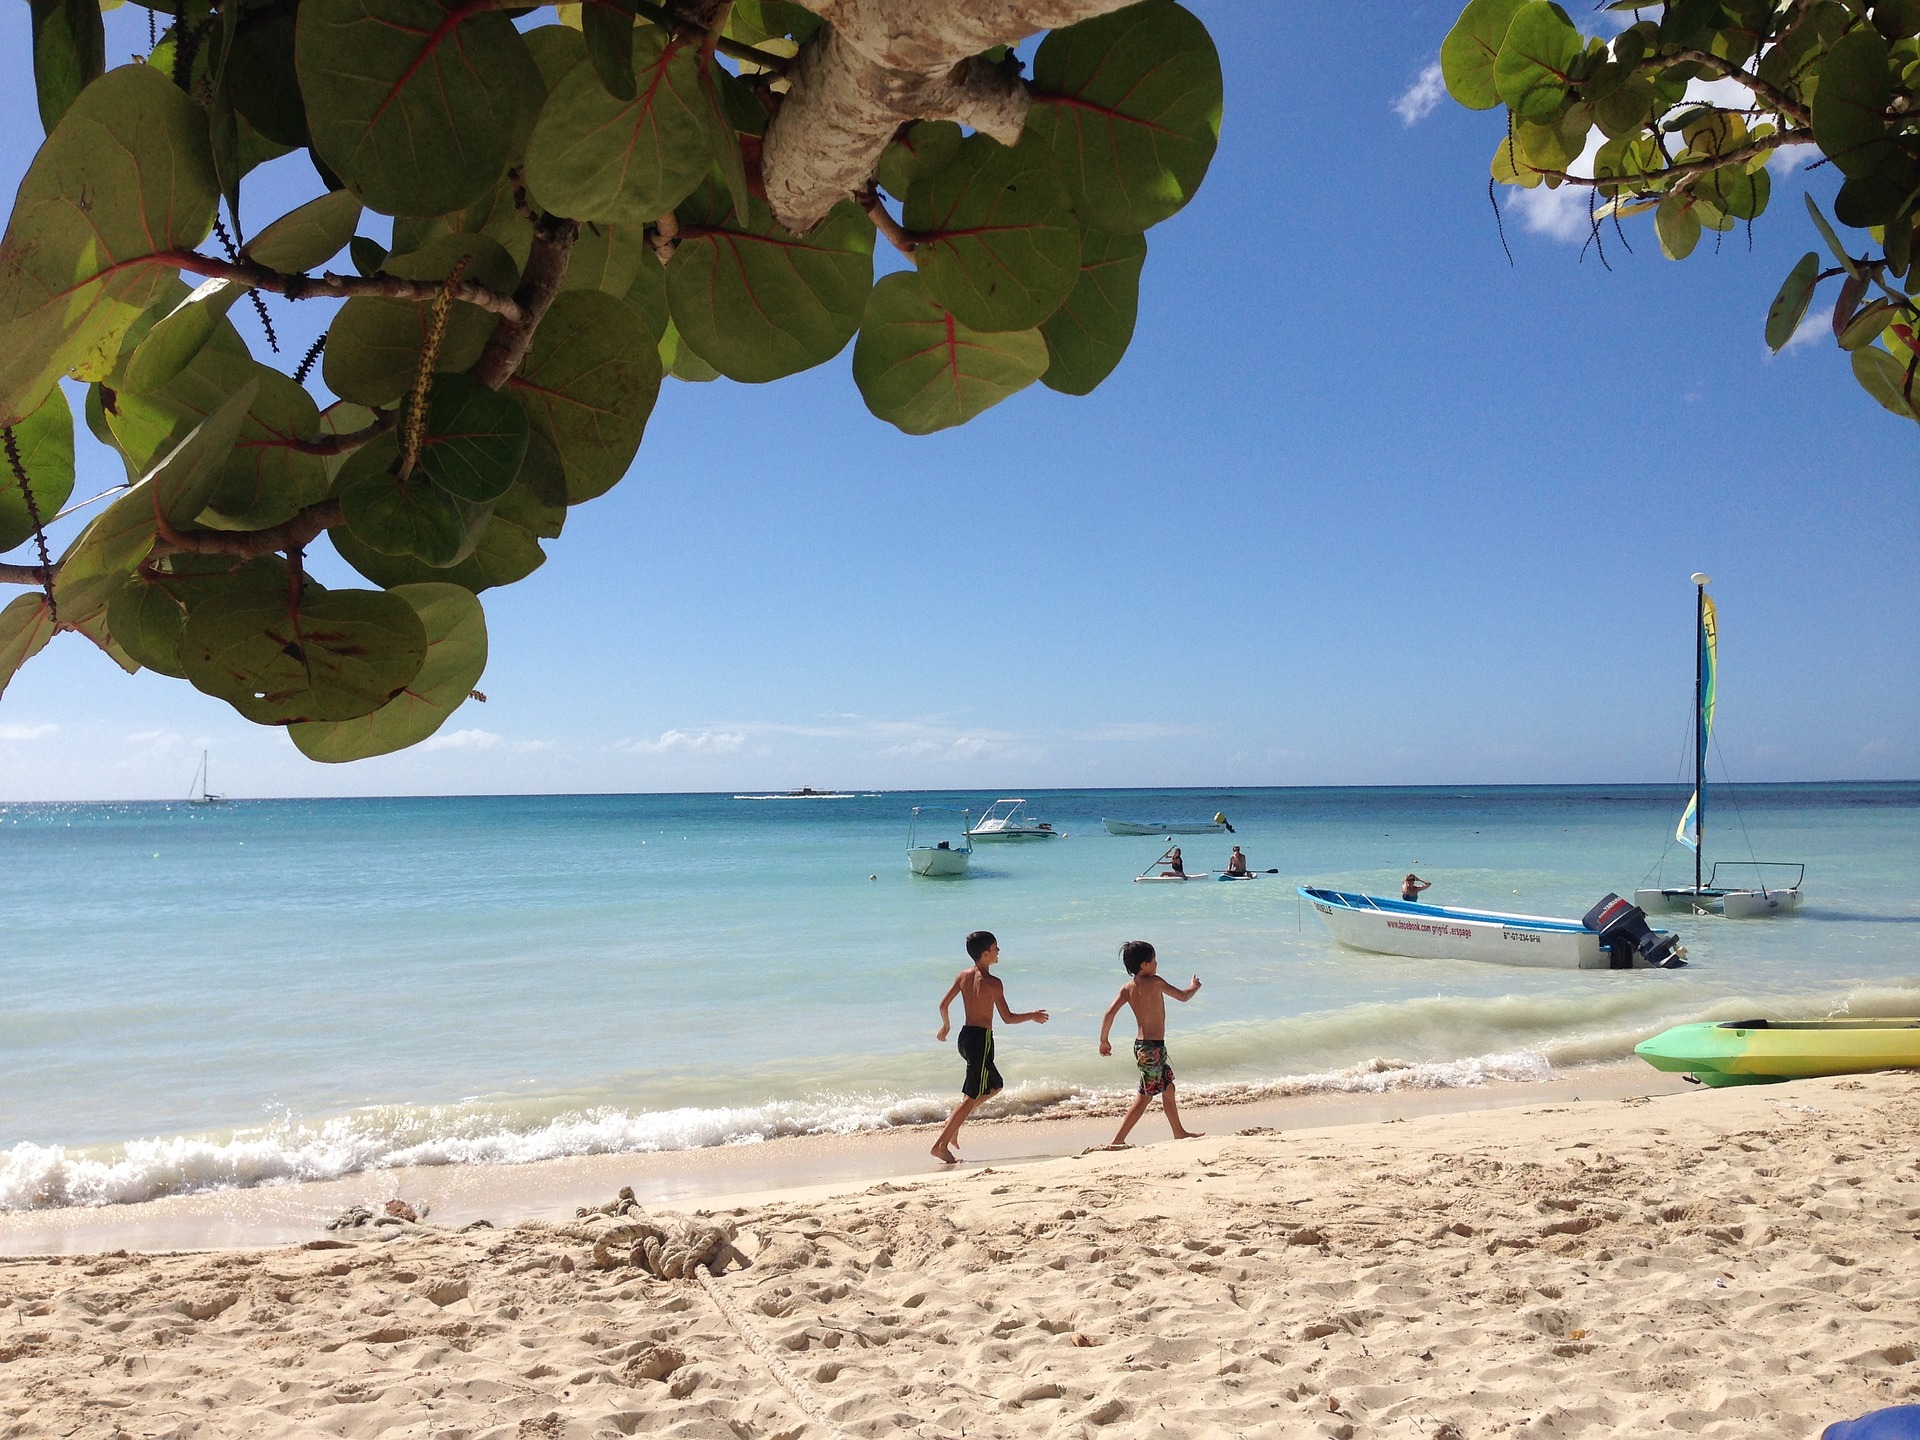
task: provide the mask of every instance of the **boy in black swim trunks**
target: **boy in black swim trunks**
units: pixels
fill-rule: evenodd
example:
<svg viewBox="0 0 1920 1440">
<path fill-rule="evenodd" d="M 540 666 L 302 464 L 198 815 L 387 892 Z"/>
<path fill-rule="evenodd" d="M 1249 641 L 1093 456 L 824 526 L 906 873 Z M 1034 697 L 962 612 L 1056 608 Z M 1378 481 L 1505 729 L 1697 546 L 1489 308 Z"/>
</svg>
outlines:
<svg viewBox="0 0 1920 1440">
<path fill-rule="evenodd" d="M 1177 1112 L 1174 1074 L 1168 1060 L 1165 1038 L 1165 997 L 1170 995 L 1184 1004 L 1202 987 L 1197 975 L 1185 991 L 1161 979 L 1157 973 L 1157 954 L 1154 947 L 1146 941 L 1126 941 L 1119 954 L 1130 977 L 1104 1016 L 1098 1051 L 1104 1057 L 1112 1054 L 1109 1036 L 1114 1018 L 1123 1005 L 1130 1005 L 1136 1016 L 1139 1033 L 1134 1045 L 1134 1057 L 1141 1074 L 1138 1092 L 1112 1143 L 1116 1148 L 1127 1144 L 1127 1136 L 1157 1095 L 1162 1101 L 1174 1138 L 1197 1138 L 1201 1133 L 1184 1129 Z"/>
<path fill-rule="evenodd" d="M 1016 1014 L 1008 1008 L 1002 983 L 989 969 L 999 961 L 998 939 L 989 931 L 976 931 L 966 936 L 965 947 L 973 964 L 957 976 L 939 1005 L 942 1022 L 936 1038 L 945 1042 L 950 1030 L 949 1008 L 955 997 L 962 997 L 965 1021 L 957 1043 L 966 1065 L 961 1100 L 956 1106 L 930 1152 L 945 1164 L 957 1164 L 960 1157 L 951 1149 L 963 1124 L 980 1103 L 1003 1088 L 1002 1078 L 994 1063 L 992 1026 L 995 1010 L 1008 1024 L 1032 1021 L 1045 1024 L 1049 1017 L 1045 1009 Z"/>
</svg>

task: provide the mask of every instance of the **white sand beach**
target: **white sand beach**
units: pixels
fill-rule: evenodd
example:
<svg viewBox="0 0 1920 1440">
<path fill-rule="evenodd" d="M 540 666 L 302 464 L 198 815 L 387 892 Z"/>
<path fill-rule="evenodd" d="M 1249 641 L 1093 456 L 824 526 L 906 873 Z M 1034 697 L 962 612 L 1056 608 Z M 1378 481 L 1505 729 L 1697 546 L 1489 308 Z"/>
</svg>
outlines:
<svg viewBox="0 0 1920 1440">
<path fill-rule="evenodd" d="M 431 1207 L 424 1224 L 323 1232 L 277 1248 L 155 1255 L 121 1248 L 0 1260 L 0 1436 L 665 1436 L 823 1440 L 830 1436 L 1477 1436 L 1588 1435 L 1814 1436 L 1831 1421 L 1920 1397 L 1919 1076 L 1900 1074 L 1679 1094 L 1660 1076 L 1636 1092 L 1616 1073 L 1614 1087 L 1439 1114 L 1411 1102 L 1391 1118 L 1274 1130 L 1233 1109 L 1196 1109 L 1206 1139 L 907 1176 L 905 1149 L 862 1160 L 812 1140 L 827 1180 L 748 1203 L 690 1205 L 735 1228 L 740 1259 L 709 1285 L 651 1278 L 612 1253 L 606 1270 L 568 1211 L 513 1224 L 505 1194 L 492 1228 L 467 1228 L 473 1196 Z M 772 1171 L 749 1150 L 677 1159 L 712 1168 L 705 1188 L 748 1190 Z M 1044 1126 L 996 1125 L 966 1132 L 969 1157 L 1049 1148 Z M 605 1193 L 674 1156 L 596 1158 Z M 86 1213 L 84 1221 L 135 1234 L 170 1202 Z M 361 1191 L 422 1201 L 421 1172 L 356 1177 Z M 17 1249 L 42 1216 L 12 1215 L 0 1247 Z M 224 1197 L 288 1199 L 323 1186 Z M 931 1138 L 918 1129 L 881 1138 L 894 1147 Z M 533 1166 L 490 1171 L 524 1186 Z"/>
</svg>

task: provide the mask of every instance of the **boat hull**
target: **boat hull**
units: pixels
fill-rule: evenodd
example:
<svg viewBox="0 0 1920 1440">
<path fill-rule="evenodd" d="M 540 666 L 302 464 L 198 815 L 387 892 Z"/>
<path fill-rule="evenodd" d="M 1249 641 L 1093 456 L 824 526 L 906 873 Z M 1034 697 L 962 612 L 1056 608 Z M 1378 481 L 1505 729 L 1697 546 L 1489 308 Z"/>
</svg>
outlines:
<svg viewBox="0 0 1920 1440">
<path fill-rule="evenodd" d="M 1220 823 L 1183 822 L 1149 823 L 1129 822 L 1103 818 L 1102 823 L 1110 834 L 1122 836 L 1155 836 L 1185 834 L 1225 833 L 1229 827 Z"/>
<path fill-rule="evenodd" d="M 968 832 L 968 838 L 975 842 L 1003 842 L 1048 840 L 1062 838 L 1061 833 L 1049 828 L 1020 827 L 1008 829 L 990 830 L 976 829 Z"/>
<path fill-rule="evenodd" d="M 1313 905 L 1338 943 L 1374 953 L 1437 959 L 1462 959 L 1534 968 L 1581 969 L 1616 969 L 1611 953 L 1600 944 L 1600 935 L 1577 922 L 1547 917 L 1471 911 L 1302 887 L 1299 893 Z M 1649 968 L 1637 958 L 1632 968 Z"/>
<path fill-rule="evenodd" d="M 1867 1020 L 1705 1022 L 1676 1026 L 1635 1046 L 1637 1054 L 1656 1069 L 1671 1073 L 1691 1073 L 1710 1086 L 1721 1086 L 1920 1067 L 1920 1019 L 1905 1017 Z"/>
<path fill-rule="evenodd" d="M 1800 906 L 1803 893 L 1796 888 L 1771 890 L 1728 889 L 1676 887 L 1670 889 L 1648 888 L 1634 891 L 1634 903 L 1649 914 L 1678 912 L 1720 914 L 1728 918 L 1759 918 L 1796 911 Z"/>
<path fill-rule="evenodd" d="M 966 850 L 932 847 L 916 847 L 908 851 L 910 869 L 914 874 L 936 878 L 957 877 L 966 874 L 971 853 Z"/>
</svg>

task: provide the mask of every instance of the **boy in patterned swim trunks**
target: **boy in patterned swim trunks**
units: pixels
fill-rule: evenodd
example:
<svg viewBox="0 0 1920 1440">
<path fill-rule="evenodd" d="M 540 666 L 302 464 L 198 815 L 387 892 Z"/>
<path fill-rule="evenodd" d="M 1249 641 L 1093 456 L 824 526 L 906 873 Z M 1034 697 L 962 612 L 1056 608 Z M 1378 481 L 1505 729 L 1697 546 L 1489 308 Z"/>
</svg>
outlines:
<svg viewBox="0 0 1920 1440">
<path fill-rule="evenodd" d="M 1165 1038 L 1165 997 L 1169 995 L 1184 1003 L 1201 989 L 1201 980 L 1195 975 L 1184 991 L 1158 977 L 1156 950 L 1146 941 L 1128 941 L 1121 946 L 1120 957 L 1130 977 L 1104 1016 L 1098 1051 L 1103 1056 L 1111 1056 L 1110 1030 L 1115 1017 L 1123 1005 L 1131 1005 L 1139 1028 L 1133 1054 L 1141 1075 L 1139 1090 L 1111 1145 L 1125 1146 L 1129 1134 L 1155 1096 L 1160 1096 L 1175 1139 L 1196 1138 L 1202 1133 L 1184 1129 L 1177 1112 L 1174 1074 L 1168 1060 Z"/>
</svg>

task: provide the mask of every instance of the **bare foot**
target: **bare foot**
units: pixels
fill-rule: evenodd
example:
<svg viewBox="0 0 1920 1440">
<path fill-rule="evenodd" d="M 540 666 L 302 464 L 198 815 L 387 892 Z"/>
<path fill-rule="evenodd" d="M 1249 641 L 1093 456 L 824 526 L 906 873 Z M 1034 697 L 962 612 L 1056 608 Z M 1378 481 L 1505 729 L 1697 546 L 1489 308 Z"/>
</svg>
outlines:
<svg viewBox="0 0 1920 1440">
<path fill-rule="evenodd" d="M 931 1147 L 930 1153 L 944 1164 L 951 1165 L 960 1163 L 960 1157 L 944 1142 L 938 1142 Z"/>
<path fill-rule="evenodd" d="M 1179 1130 L 1174 1132 L 1173 1138 L 1180 1140 L 1192 1138 L 1203 1138 L 1205 1132 L 1198 1132 L 1186 1130 Z"/>
</svg>

